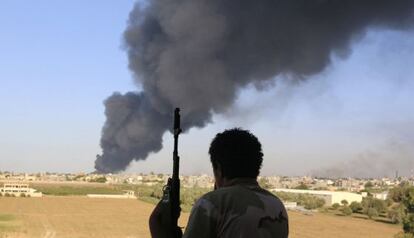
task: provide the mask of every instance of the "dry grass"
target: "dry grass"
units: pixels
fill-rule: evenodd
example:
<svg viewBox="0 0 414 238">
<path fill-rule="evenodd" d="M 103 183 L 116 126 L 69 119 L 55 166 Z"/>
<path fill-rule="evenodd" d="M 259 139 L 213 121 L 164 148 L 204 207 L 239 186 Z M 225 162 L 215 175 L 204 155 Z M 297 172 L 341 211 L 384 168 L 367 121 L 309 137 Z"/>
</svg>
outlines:
<svg viewBox="0 0 414 238">
<path fill-rule="evenodd" d="M 399 225 L 387 224 L 365 219 L 341 216 L 322 214 L 305 215 L 297 212 L 289 212 L 290 224 L 290 233 L 292 238 L 316 238 L 314 237 L 323 238 L 391 238 L 403 229 Z"/>
<path fill-rule="evenodd" d="M 19 229 L 12 231 L 0 230 L 0 237 L 125 237 L 150 237 L 147 224 L 148 217 L 154 206 L 137 200 L 117 199 L 95 199 L 83 197 L 66 196 L 66 197 L 20 198 L 0 198 L 0 214 L 10 214 L 19 225 Z M 332 238 L 356 238 L 361 237 L 390 238 L 400 230 L 399 226 L 392 225 L 361 219 L 320 214 L 316 214 L 312 216 L 291 212 L 290 217 L 291 238 Z M 182 217 L 181 225 L 185 224 L 189 215 L 185 213 Z"/>
</svg>

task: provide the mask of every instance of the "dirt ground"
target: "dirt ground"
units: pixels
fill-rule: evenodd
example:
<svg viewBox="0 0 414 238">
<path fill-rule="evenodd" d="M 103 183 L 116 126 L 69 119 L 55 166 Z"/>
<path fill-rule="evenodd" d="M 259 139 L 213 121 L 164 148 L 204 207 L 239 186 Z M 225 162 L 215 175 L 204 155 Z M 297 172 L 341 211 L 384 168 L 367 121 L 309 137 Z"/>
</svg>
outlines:
<svg viewBox="0 0 414 238">
<path fill-rule="evenodd" d="M 132 238 L 149 237 L 149 232 L 147 224 L 149 214 L 154 206 L 134 199 L 105 199 L 81 197 L 50 197 L 39 198 L 0 198 L 0 214 L 12 215 L 15 220 L 11 221 L 14 225 L 19 224 L 14 230 L 0 229 L 0 237 L 43 237 L 47 238 L 60 237 L 125 237 Z M 362 219 L 321 214 L 306 215 L 295 212 L 289 212 L 291 238 L 362 238 L 391 238 L 402 229 L 398 226 Z M 181 226 L 185 226 L 189 214 L 182 214 Z M 7 222 L 2 225 L 7 226 Z"/>
</svg>

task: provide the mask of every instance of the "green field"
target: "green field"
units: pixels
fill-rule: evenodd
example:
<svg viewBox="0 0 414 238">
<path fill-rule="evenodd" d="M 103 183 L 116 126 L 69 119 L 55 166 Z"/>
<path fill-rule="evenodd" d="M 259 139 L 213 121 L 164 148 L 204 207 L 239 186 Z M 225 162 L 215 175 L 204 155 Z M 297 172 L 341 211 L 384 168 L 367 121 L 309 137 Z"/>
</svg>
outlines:
<svg viewBox="0 0 414 238">
<path fill-rule="evenodd" d="M 18 231 L 21 225 L 19 221 L 17 220 L 16 219 L 14 215 L 8 214 L 4 214 L 0 213 L 0 237 L 2 237 L 2 235 L 1 234 Z"/>
<path fill-rule="evenodd" d="M 112 185 L 96 183 L 85 183 L 73 184 L 67 183 L 63 184 L 39 183 L 34 183 L 30 186 L 46 195 L 61 196 L 84 196 L 88 194 L 122 194 L 124 190 L 133 190 L 140 200 L 154 204 L 156 204 L 162 196 L 163 184 L 157 184 L 152 186 L 120 184 Z M 193 204 L 200 196 L 210 191 L 212 189 L 202 188 L 181 188 L 181 205 L 183 211 L 190 211 Z"/>
</svg>

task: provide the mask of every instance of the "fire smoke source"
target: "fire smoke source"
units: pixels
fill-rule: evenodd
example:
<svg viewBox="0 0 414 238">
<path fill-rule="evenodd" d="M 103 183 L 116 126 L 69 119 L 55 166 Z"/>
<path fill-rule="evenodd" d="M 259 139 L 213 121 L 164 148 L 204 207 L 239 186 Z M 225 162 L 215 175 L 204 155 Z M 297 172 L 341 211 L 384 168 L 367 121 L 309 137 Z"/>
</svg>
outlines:
<svg viewBox="0 0 414 238">
<path fill-rule="evenodd" d="M 211 120 L 212 113 L 222 113 L 232 105 L 239 90 L 249 84 L 260 84 L 270 80 L 279 75 L 286 75 L 301 79 L 320 72 L 329 64 L 333 53 L 345 58 L 349 53 L 352 41 L 362 37 L 368 28 L 388 28 L 402 30 L 411 28 L 414 23 L 414 0 L 278 0 L 230 1 L 216 0 L 152 0 L 143 8 L 137 3 L 130 14 L 128 26 L 124 34 L 124 38 L 129 59 L 129 66 L 138 84 L 143 86 L 141 92 L 123 94 L 115 93 L 105 101 L 107 119 L 102 132 L 101 145 L 104 154 L 96 156 L 95 167 L 99 172 L 117 172 L 125 169 L 131 161 L 145 159 L 149 153 L 159 151 L 162 147 L 162 134 L 171 128 L 173 107 L 182 107 L 183 129 L 202 127 Z"/>
</svg>

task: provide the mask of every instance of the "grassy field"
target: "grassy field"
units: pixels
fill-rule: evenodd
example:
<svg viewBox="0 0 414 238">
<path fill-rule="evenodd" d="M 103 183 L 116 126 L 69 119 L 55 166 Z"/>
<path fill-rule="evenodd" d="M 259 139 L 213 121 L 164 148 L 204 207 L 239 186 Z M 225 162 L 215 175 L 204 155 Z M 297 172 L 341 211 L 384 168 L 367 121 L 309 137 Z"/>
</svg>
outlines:
<svg viewBox="0 0 414 238">
<path fill-rule="evenodd" d="M 131 189 L 131 186 L 115 185 L 111 185 L 100 183 L 74 183 L 69 182 L 65 183 L 31 183 L 30 186 L 41 192 L 46 195 L 65 196 L 81 195 L 92 194 L 122 194 L 122 190 Z"/>
<path fill-rule="evenodd" d="M 44 237 L 48 238 L 59 237 L 149 237 L 149 233 L 147 223 L 149 215 L 153 208 L 152 204 L 133 199 L 96 199 L 79 196 L 47 196 L 42 198 L 0 198 L 0 237 Z M 290 222 L 291 238 L 363 238 L 390 238 L 402 229 L 398 226 L 376 222 L 370 220 L 323 214 L 306 215 L 295 212 L 289 212 Z M 183 213 L 180 222 L 183 227 L 187 223 L 188 213 Z"/>
<path fill-rule="evenodd" d="M 124 190 L 133 190 L 140 200 L 150 203 L 156 204 L 162 196 L 162 192 L 163 184 L 157 184 L 152 186 L 142 185 L 116 184 L 114 185 L 98 183 L 81 183 L 66 182 L 62 183 L 32 183 L 29 185 L 46 195 L 63 196 L 72 196 L 74 195 L 81 196 L 89 194 L 122 194 Z M 212 190 L 211 189 L 203 188 L 188 188 L 182 187 L 180 192 L 181 194 L 181 207 L 183 211 L 188 212 L 190 211 L 195 201 L 202 195 Z"/>
<path fill-rule="evenodd" d="M 1 238 L 3 233 L 4 234 L 14 232 L 18 230 L 20 226 L 19 220 L 18 222 L 13 215 L 9 214 L 4 214 L 0 213 L 0 236 Z"/>
</svg>

